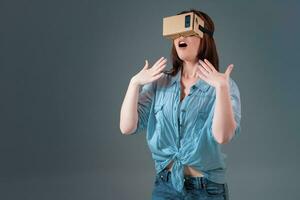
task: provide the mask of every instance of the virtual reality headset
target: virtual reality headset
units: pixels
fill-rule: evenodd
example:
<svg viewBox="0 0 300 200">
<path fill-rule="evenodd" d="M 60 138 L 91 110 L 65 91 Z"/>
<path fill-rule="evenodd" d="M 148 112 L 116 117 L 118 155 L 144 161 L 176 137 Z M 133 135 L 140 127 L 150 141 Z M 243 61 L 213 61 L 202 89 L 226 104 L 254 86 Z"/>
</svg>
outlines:
<svg viewBox="0 0 300 200">
<path fill-rule="evenodd" d="M 169 39 L 174 39 L 181 36 L 185 36 L 183 37 L 195 35 L 200 37 L 201 38 L 203 37 L 203 33 L 207 33 L 208 35 L 213 36 L 213 32 L 209 31 L 208 29 L 204 28 L 204 22 L 198 15 L 193 12 L 188 12 L 190 13 L 186 13 L 178 15 L 163 18 L 163 36 Z"/>
</svg>

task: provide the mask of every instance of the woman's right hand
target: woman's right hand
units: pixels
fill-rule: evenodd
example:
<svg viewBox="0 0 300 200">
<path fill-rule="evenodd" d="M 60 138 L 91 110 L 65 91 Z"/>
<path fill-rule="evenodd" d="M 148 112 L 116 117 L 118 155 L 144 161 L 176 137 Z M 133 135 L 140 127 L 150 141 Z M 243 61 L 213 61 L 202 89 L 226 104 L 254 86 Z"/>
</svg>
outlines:
<svg viewBox="0 0 300 200">
<path fill-rule="evenodd" d="M 157 60 L 155 64 L 150 68 L 149 67 L 148 62 L 149 61 L 145 60 L 145 64 L 142 70 L 133 77 L 132 80 L 136 84 L 140 85 L 140 86 L 154 81 L 158 79 L 164 74 L 162 71 L 166 66 L 167 59 L 163 57 L 162 57 L 158 60 Z"/>
</svg>

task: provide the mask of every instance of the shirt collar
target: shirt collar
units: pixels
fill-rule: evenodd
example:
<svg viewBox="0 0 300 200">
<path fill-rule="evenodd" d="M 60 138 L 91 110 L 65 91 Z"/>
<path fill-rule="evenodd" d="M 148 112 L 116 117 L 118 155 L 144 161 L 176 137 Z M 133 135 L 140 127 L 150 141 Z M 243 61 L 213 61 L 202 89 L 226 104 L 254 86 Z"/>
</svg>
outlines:
<svg viewBox="0 0 300 200">
<path fill-rule="evenodd" d="M 210 85 L 203 80 L 201 79 L 200 79 L 193 85 L 195 86 L 193 87 L 200 88 L 201 91 L 205 92 L 209 89 Z M 171 85 L 173 85 L 175 83 L 180 84 L 181 72 L 182 74 L 181 68 L 176 75 L 172 77 L 171 78 Z"/>
</svg>

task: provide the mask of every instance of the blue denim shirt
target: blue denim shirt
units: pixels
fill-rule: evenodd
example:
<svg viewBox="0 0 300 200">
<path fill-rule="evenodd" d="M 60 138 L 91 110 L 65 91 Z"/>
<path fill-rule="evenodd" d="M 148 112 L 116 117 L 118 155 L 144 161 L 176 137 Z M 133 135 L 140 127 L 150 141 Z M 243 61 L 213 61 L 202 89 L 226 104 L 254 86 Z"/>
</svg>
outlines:
<svg viewBox="0 0 300 200">
<path fill-rule="evenodd" d="M 227 155 L 221 152 L 221 144 L 217 143 L 212 133 L 212 122 L 214 113 L 215 101 L 215 88 L 211 86 L 200 78 L 190 89 L 190 93 L 183 99 L 179 108 L 181 86 L 180 82 L 181 74 L 181 69 L 174 77 L 166 73 L 156 81 L 143 85 L 139 94 L 138 103 L 138 123 L 137 128 L 133 134 L 140 133 L 146 128 L 146 139 L 154 161 L 157 175 L 161 171 L 174 159 L 171 176 L 172 184 L 176 190 L 182 191 L 184 183 L 184 165 L 188 165 L 197 170 L 200 170 L 207 179 L 219 183 L 226 183 L 225 176 L 226 166 L 224 161 Z M 234 113 L 234 118 L 237 125 L 233 138 L 237 137 L 241 130 L 240 122 L 241 118 L 241 106 L 239 89 L 234 80 L 230 77 L 229 86 L 230 84 L 230 95 Z"/>
</svg>

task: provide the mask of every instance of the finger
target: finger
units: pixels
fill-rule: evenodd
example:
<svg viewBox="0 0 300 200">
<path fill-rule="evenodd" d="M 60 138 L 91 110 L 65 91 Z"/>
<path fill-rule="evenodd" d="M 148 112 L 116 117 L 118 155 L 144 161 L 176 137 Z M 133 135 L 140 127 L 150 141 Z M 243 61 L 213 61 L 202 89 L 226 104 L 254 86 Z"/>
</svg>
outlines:
<svg viewBox="0 0 300 200">
<path fill-rule="evenodd" d="M 202 73 L 206 76 L 209 74 L 207 70 L 201 65 L 199 65 L 199 68 Z"/>
<path fill-rule="evenodd" d="M 230 76 L 231 73 L 233 69 L 234 65 L 232 64 L 230 64 L 227 68 L 225 72 L 226 75 L 229 76 Z"/>
<path fill-rule="evenodd" d="M 156 69 L 158 70 L 154 70 L 160 72 L 161 71 L 168 65 L 166 64 L 161 65 L 159 68 Z"/>
<path fill-rule="evenodd" d="M 164 58 L 158 62 L 155 67 L 158 67 L 165 64 L 167 61 L 167 60 L 168 59 Z"/>
<path fill-rule="evenodd" d="M 200 63 L 207 72 L 212 72 L 212 70 L 206 63 L 201 60 L 200 59 Z"/>
<path fill-rule="evenodd" d="M 152 75 L 155 75 L 161 72 L 166 66 L 166 65 L 167 64 L 161 66 L 161 67 L 154 71 Z"/>
<path fill-rule="evenodd" d="M 201 71 L 200 67 L 198 71 L 197 69 L 197 73 L 196 71 L 197 75 L 207 76 Z"/>
<path fill-rule="evenodd" d="M 166 58 L 162 57 L 161 58 L 157 60 L 153 66 L 155 69 L 155 66 L 159 65 L 157 64 L 159 63 L 165 59 Z"/>
<path fill-rule="evenodd" d="M 164 75 L 163 71 L 162 73 L 160 73 L 156 75 L 151 78 L 151 81 L 154 81 L 158 79 Z"/>
<path fill-rule="evenodd" d="M 166 65 L 167 61 L 167 59 L 166 59 L 162 61 L 156 65 L 152 67 L 152 72 L 156 72 L 155 73 L 159 71 L 162 66 Z"/>
<path fill-rule="evenodd" d="M 163 61 L 156 66 L 155 66 L 153 70 L 156 72 L 157 71 L 161 70 L 162 67 L 166 65 L 167 61 L 166 59 L 165 61 Z"/>
<path fill-rule="evenodd" d="M 216 71 L 214 66 L 206 59 L 204 59 L 204 60 L 207 65 L 208 66 L 209 66 L 212 71 Z"/>
<path fill-rule="evenodd" d="M 208 67 L 206 63 L 205 63 L 201 60 L 199 60 L 199 61 L 202 66 L 208 73 L 211 72 L 213 71 L 209 68 L 211 67 Z"/>
<path fill-rule="evenodd" d="M 148 60 L 145 60 L 145 64 L 143 69 L 147 69 L 149 65 L 148 64 Z"/>
<path fill-rule="evenodd" d="M 199 72 L 197 73 L 200 78 L 204 80 L 207 80 L 207 77 L 201 72 Z"/>
</svg>

